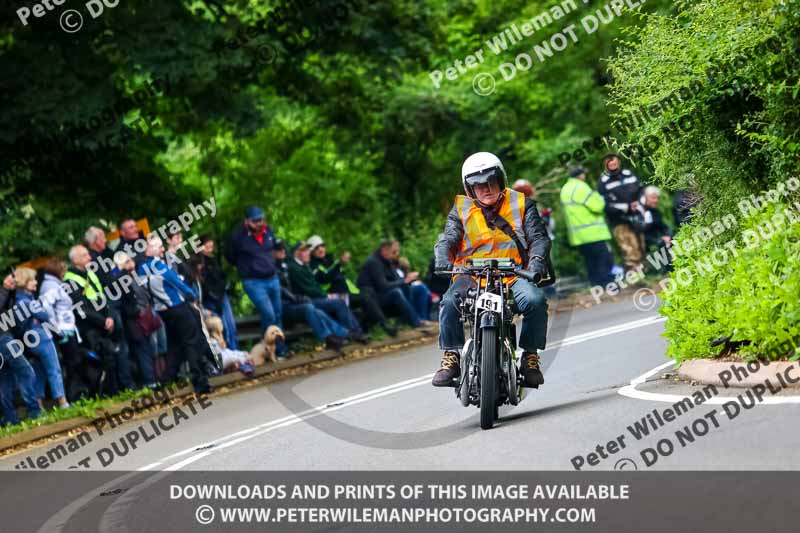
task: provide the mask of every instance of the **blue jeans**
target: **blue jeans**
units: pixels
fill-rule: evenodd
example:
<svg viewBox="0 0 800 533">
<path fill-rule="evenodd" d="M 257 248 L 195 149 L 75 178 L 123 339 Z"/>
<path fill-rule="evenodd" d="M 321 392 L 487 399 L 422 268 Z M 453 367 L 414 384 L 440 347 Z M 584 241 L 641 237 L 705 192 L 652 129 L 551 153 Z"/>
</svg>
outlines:
<svg viewBox="0 0 800 533">
<path fill-rule="evenodd" d="M 250 278 L 242 280 L 243 287 L 245 292 L 254 304 L 260 315 L 262 335 L 270 325 L 276 325 L 282 328 L 282 313 L 281 292 L 280 283 L 276 274 L 270 278 L 263 279 L 257 278 Z"/>
<path fill-rule="evenodd" d="M 4 363 L 0 371 L 0 402 L 6 424 L 18 424 L 19 420 L 14 405 L 14 393 L 15 385 L 19 388 L 23 401 L 27 408 L 27 415 L 29 419 L 37 418 L 42 413 L 37 401 L 35 387 L 35 373 L 25 356 L 13 357 L 6 344 L 12 340 L 11 335 L 0 335 L 0 355 L 3 359 Z"/>
<path fill-rule="evenodd" d="M 523 316 L 522 327 L 520 333 L 519 345 L 525 352 L 531 352 L 545 348 L 547 324 L 547 302 L 545 294 L 542 289 L 523 279 L 517 279 L 510 287 L 515 299 L 517 309 Z M 441 301 L 439 318 L 440 328 L 439 345 L 440 349 L 456 351 L 461 349 L 465 342 L 463 325 L 460 321 L 460 311 L 458 305 L 461 296 L 465 295 L 469 289 L 478 286 L 472 277 L 461 275 L 453 282 Z"/>
<path fill-rule="evenodd" d="M 228 295 L 226 293 L 223 300 L 221 318 L 223 323 L 224 333 L 224 338 L 228 348 L 232 350 L 238 350 L 238 342 L 236 324 L 235 319 Z"/>
<path fill-rule="evenodd" d="M 36 357 L 30 361 L 36 375 L 35 388 L 38 399 L 45 399 L 45 383 L 49 383 L 51 395 L 55 399 L 65 396 L 62 371 L 60 365 L 57 351 L 52 339 L 48 335 L 42 328 L 38 327 L 34 328 L 39 337 L 39 343 L 34 347 L 29 347 L 28 352 Z"/>
<path fill-rule="evenodd" d="M 414 283 L 406 286 L 406 295 L 414 308 L 417 315 L 420 319 L 429 320 L 432 297 L 430 291 L 424 283 Z"/>
<path fill-rule="evenodd" d="M 413 327 L 418 327 L 420 324 L 420 318 L 406 296 L 401 288 L 394 288 L 383 293 L 378 296 L 379 303 L 383 311 L 388 315 L 400 315 L 404 321 Z"/>
<path fill-rule="evenodd" d="M 324 312 L 310 303 L 300 304 L 287 304 L 285 308 L 285 317 L 287 321 L 294 322 L 299 322 L 304 321 L 309 324 L 314 334 L 318 339 L 323 340 L 331 335 L 336 335 L 342 337 L 347 336 L 348 331 Z"/>
<path fill-rule="evenodd" d="M 312 300 L 312 304 L 337 322 L 341 326 L 348 331 L 358 334 L 361 330 L 359 323 L 343 299 L 337 299 L 317 298 Z"/>
</svg>

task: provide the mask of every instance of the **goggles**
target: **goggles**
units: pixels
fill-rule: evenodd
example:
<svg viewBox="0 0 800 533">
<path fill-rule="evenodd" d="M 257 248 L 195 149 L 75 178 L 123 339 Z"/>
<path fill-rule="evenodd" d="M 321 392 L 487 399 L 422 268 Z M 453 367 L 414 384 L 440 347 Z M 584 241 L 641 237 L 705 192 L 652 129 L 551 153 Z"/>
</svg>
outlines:
<svg viewBox="0 0 800 533">
<path fill-rule="evenodd" d="M 492 181 L 496 183 L 500 183 L 502 174 L 499 168 L 493 167 L 494 168 L 487 169 L 467 175 L 465 181 L 467 185 L 472 186 L 479 184 L 487 184 Z"/>
</svg>

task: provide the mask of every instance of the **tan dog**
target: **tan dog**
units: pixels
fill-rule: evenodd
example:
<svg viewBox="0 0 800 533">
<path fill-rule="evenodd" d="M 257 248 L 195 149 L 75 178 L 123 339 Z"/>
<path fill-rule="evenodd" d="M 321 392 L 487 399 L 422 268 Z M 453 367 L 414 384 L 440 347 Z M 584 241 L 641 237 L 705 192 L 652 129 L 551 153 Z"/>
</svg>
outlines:
<svg viewBox="0 0 800 533">
<path fill-rule="evenodd" d="M 249 355 L 255 365 L 259 366 L 263 364 L 268 357 L 271 362 L 277 362 L 276 353 L 276 344 L 279 339 L 285 341 L 285 336 L 281 329 L 275 325 L 271 325 L 267 329 L 262 340 L 252 348 Z"/>
</svg>

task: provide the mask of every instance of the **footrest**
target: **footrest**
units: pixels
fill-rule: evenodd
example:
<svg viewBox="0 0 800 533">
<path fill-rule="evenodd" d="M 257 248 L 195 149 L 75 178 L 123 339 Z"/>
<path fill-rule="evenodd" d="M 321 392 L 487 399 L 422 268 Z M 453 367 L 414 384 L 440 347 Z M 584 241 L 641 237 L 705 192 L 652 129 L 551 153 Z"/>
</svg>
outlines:
<svg viewBox="0 0 800 533">
<path fill-rule="evenodd" d="M 445 383 L 437 384 L 433 384 L 434 387 L 451 388 L 457 388 L 460 384 L 459 380 L 455 379 L 449 382 Z"/>
</svg>

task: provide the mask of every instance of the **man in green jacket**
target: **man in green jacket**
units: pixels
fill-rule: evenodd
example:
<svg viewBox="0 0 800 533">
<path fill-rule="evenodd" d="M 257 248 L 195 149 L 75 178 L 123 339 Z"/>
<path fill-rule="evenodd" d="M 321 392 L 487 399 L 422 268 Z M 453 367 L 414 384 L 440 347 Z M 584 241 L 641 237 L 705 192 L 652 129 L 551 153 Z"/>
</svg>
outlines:
<svg viewBox="0 0 800 533">
<path fill-rule="evenodd" d="M 560 198 L 564 211 L 570 246 L 577 246 L 584 259 L 590 282 L 597 285 L 604 285 L 614 280 L 611 272 L 613 265 L 613 259 L 608 243 L 611 238 L 604 216 L 605 201 L 601 195 L 586 183 L 586 171 L 582 166 L 571 167 L 569 173 L 570 177 L 561 189 Z"/>
<path fill-rule="evenodd" d="M 327 314 L 349 331 L 349 337 L 353 340 L 363 343 L 369 342 L 356 318 L 343 300 L 336 298 L 329 298 L 317 281 L 309 265 L 311 257 L 309 244 L 299 241 L 295 246 L 293 252 L 294 258 L 288 261 L 288 273 L 292 292 L 297 295 L 309 297 L 314 306 Z"/>
</svg>

